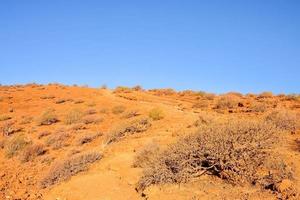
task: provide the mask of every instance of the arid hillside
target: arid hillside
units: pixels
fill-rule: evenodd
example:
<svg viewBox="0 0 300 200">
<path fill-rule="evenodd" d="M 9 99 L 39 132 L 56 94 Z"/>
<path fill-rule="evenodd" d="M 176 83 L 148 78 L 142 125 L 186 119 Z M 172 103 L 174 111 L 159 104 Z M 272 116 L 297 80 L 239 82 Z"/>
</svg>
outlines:
<svg viewBox="0 0 300 200">
<path fill-rule="evenodd" d="M 39 199 L 52 200 L 137 200 L 141 199 L 158 200 L 182 200 L 241 199 L 245 200 L 300 199 L 300 99 L 299 95 L 274 95 L 270 92 L 243 95 L 235 92 L 219 95 L 211 93 L 188 91 L 177 92 L 171 89 L 144 90 L 138 86 L 133 88 L 119 87 L 114 90 L 104 88 L 94 88 L 53 84 L 45 85 L 29 84 L 27 85 L 0 86 L 0 199 L 31 200 Z"/>
</svg>

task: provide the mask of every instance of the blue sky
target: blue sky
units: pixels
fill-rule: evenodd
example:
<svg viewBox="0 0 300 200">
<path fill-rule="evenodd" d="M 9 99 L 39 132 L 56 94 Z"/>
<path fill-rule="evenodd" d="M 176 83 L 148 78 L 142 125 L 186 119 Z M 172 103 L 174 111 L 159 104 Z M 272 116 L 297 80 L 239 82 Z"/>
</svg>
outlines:
<svg viewBox="0 0 300 200">
<path fill-rule="evenodd" d="M 87 84 L 96 88 L 104 84 L 113 87 L 120 85 L 132 86 L 138 84 L 146 88 L 156 88 L 171 87 L 178 90 L 187 89 L 201 90 L 219 93 L 231 91 L 250 92 L 272 91 L 276 93 L 300 93 L 300 1 L 294 0 L 229 0 L 225 1 L 221 0 L 152 0 L 120 1 L 112 0 L 107 1 L 95 0 L 69 0 L 33 1 L 1 0 L 0 5 L 0 84 L 10 84 L 34 82 L 40 83 L 57 82 L 68 84 Z"/>
</svg>

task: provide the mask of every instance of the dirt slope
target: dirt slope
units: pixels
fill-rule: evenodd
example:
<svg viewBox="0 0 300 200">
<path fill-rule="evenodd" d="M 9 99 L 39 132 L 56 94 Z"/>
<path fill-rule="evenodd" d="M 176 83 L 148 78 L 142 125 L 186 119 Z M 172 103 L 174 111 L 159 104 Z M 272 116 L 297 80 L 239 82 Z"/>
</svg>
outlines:
<svg viewBox="0 0 300 200">
<path fill-rule="evenodd" d="M 0 138 L 0 173 L 1 199 L 91 200 L 95 199 L 131 199 L 230 199 L 276 199 L 281 197 L 270 190 L 266 190 L 250 185 L 233 186 L 218 178 L 206 175 L 184 184 L 171 184 L 151 186 L 142 193 L 135 192 L 136 185 L 143 172 L 143 168 L 133 167 L 133 163 L 137 152 L 150 143 L 157 143 L 164 149 L 182 137 L 197 130 L 195 123 L 202 116 L 217 115 L 221 118 L 231 116 L 246 119 L 253 119 L 262 118 L 271 110 L 278 107 L 300 112 L 299 100 L 285 96 L 260 97 L 256 95 L 241 96 L 235 93 L 227 95 L 237 100 L 236 104 L 231 108 L 217 108 L 218 102 L 223 97 L 204 94 L 200 94 L 188 91 L 180 93 L 169 90 L 159 90 L 145 91 L 138 89 L 120 88 L 114 91 L 106 89 L 94 89 L 86 87 L 70 86 L 65 86 L 57 84 L 43 85 L 32 84 L 21 86 L 0 86 L 0 122 L 2 134 Z M 100 153 L 103 158 L 91 164 L 84 170 L 66 179 L 45 188 L 41 187 L 41 182 L 55 163 L 70 158 L 75 155 L 91 151 Z M 287 163 L 293 167 L 294 174 L 293 187 L 300 188 L 300 146 L 297 142 L 300 138 L 299 129 L 294 133 L 286 134 L 275 150 L 284 156 Z M 148 118 L 152 125 L 140 132 L 123 136 L 117 141 L 110 144 L 106 143 L 108 135 L 115 129 L 128 121 L 141 119 Z M 24 152 L 31 144 L 42 144 L 44 149 L 43 153 L 30 157 L 24 161 Z M 55 114 L 56 121 L 49 125 L 40 125 L 43 114 L 49 110 Z M 18 136 L 23 137 L 26 144 L 24 148 L 9 148 L 12 140 Z M 158 120 L 153 120 L 149 115 L 153 109 L 158 109 L 163 117 Z M 77 115 L 71 117 L 73 123 L 66 123 L 71 118 L 68 114 L 74 110 L 80 114 L 80 120 L 73 120 Z M 263 111 L 258 111 L 252 106 L 256 103 L 263 103 L 266 107 Z M 98 135 L 86 142 L 81 142 L 83 137 L 94 134 Z M 12 152 L 13 156 L 8 156 L 8 152 Z M 61 137 L 52 137 L 57 135 Z"/>
</svg>

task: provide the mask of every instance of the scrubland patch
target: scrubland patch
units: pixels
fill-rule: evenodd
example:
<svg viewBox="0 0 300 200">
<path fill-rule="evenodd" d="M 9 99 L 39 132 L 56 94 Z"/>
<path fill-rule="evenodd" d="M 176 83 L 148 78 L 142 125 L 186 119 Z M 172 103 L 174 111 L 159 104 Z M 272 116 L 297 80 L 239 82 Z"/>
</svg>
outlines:
<svg viewBox="0 0 300 200">
<path fill-rule="evenodd" d="M 158 156 L 155 156 L 151 162 L 145 168 L 144 173 L 137 185 L 137 190 L 140 191 L 153 184 L 176 183 L 186 182 L 191 179 L 206 174 L 216 176 L 233 184 L 241 184 L 245 183 L 258 184 L 263 183 L 265 179 L 270 179 L 273 184 L 277 181 L 283 178 L 290 178 L 280 170 L 277 168 L 271 170 L 268 163 L 271 153 L 270 149 L 276 140 L 276 135 L 277 131 L 276 127 L 269 123 L 263 122 L 244 120 L 236 120 L 224 123 L 216 122 L 204 126 L 201 126 L 197 133 L 181 139 Z M 264 169 L 269 173 L 261 175 L 257 172 Z"/>
<path fill-rule="evenodd" d="M 42 188 L 45 188 L 58 183 L 62 181 L 64 181 L 70 178 L 70 177 L 88 169 L 89 165 L 102 158 L 101 154 L 97 152 L 88 152 L 90 153 L 85 153 L 73 156 L 64 160 L 53 163 L 45 177 L 42 179 L 40 183 Z"/>
<path fill-rule="evenodd" d="M 150 118 L 155 121 L 158 120 L 160 120 L 164 118 L 164 114 L 162 110 L 159 108 L 152 108 L 154 109 L 150 110 L 149 115 Z"/>
</svg>

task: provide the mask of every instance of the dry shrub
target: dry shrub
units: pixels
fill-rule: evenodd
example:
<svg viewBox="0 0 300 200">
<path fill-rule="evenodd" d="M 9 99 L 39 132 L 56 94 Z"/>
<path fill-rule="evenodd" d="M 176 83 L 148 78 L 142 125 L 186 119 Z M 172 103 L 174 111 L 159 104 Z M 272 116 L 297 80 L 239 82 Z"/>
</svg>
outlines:
<svg viewBox="0 0 300 200">
<path fill-rule="evenodd" d="M 64 99 L 59 99 L 54 102 L 57 104 L 61 104 L 66 102 L 66 100 Z"/>
<path fill-rule="evenodd" d="M 98 117 L 94 116 L 85 116 L 81 121 L 83 121 L 81 122 L 87 125 L 90 124 L 97 124 L 103 121 L 103 118 Z"/>
<path fill-rule="evenodd" d="M 122 138 L 128 135 L 131 135 L 137 133 L 143 132 L 147 130 L 151 125 L 151 124 L 147 118 L 141 118 L 143 119 L 139 119 L 128 121 L 118 126 L 112 130 L 108 134 L 106 137 L 105 142 L 105 144 L 109 144 L 120 140 Z"/>
<path fill-rule="evenodd" d="M 267 104 L 261 102 L 257 102 L 252 104 L 251 103 L 250 109 L 255 112 L 263 112 L 267 111 L 268 107 Z"/>
<path fill-rule="evenodd" d="M 29 116 L 22 116 L 22 118 L 20 122 L 21 125 L 28 124 L 32 122 L 33 121 L 33 117 Z"/>
<path fill-rule="evenodd" d="M 50 125 L 59 121 L 56 115 L 54 110 L 53 109 L 49 109 L 45 111 L 39 118 L 37 122 L 38 122 L 38 125 Z"/>
<path fill-rule="evenodd" d="M 298 115 L 294 112 L 289 110 L 283 109 L 276 109 L 269 113 L 265 118 L 266 121 L 271 123 L 275 125 L 278 128 L 282 130 L 294 132 L 299 128 L 299 124 L 297 116 Z"/>
<path fill-rule="evenodd" d="M 0 129 L 2 133 L 3 136 L 9 136 L 13 134 L 22 130 L 22 128 L 20 127 L 15 126 L 15 123 L 13 122 L 7 122 L 3 124 Z"/>
<path fill-rule="evenodd" d="M 138 111 L 136 110 L 132 110 L 127 112 L 121 117 L 127 119 L 135 117 L 140 115 Z"/>
<path fill-rule="evenodd" d="M 51 132 L 49 131 L 43 131 L 39 133 L 37 137 L 39 138 L 37 139 L 40 139 L 47 136 L 51 134 Z"/>
<path fill-rule="evenodd" d="M 88 105 L 86 106 L 91 107 L 95 107 L 97 104 L 94 102 L 90 102 L 86 104 Z"/>
<path fill-rule="evenodd" d="M 175 95 L 177 92 L 171 88 L 166 88 L 162 89 L 154 89 L 148 90 L 151 92 L 155 95 L 160 96 L 166 96 Z"/>
<path fill-rule="evenodd" d="M 269 156 L 269 150 L 275 139 L 276 128 L 270 124 L 263 122 L 235 120 L 229 123 L 212 123 L 207 126 L 202 126 L 197 133 L 179 140 L 176 144 L 172 145 L 151 162 L 145 169 L 144 174 L 138 183 L 137 190 L 141 191 L 152 184 L 175 183 L 185 182 L 192 178 L 200 176 L 204 174 L 214 175 L 226 180 L 231 183 L 238 184 L 246 182 L 253 183 L 262 178 L 257 174 L 258 168 L 265 168 L 264 162 Z"/>
<path fill-rule="evenodd" d="M 257 96 L 259 97 L 257 98 L 272 98 L 273 97 L 273 93 L 268 91 L 264 92 L 263 92 Z"/>
<path fill-rule="evenodd" d="M 128 87 L 122 86 L 118 86 L 118 88 L 117 86 L 113 92 L 114 93 L 130 93 L 132 90 Z"/>
<path fill-rule="evenodd" d="M 217 109 L 230 109 L 235 108 L 238 104 L 238 102 L 236 98 L 232 96 L 224 96 L 220 98 L 217 103 L 216 106 Z"/>
<path fill-rule="evenodd" d="M 42 188 L 45 188 L 58 183 L 62 181 L 64 181 L 70 178 L 70 177 L 88 169 L 89 165 L 102 158 L 101 154 L 97 152 L 88 152 L 90 153 L 78 154 L 80 155 L 75 155 L 62 161 L 55 162 L 50 168 L 49 172 L 46 175 L 41 181 L 40 183 Z"/>
<path fill-rule="evenodd" d="M 90 109 L 86 110 L 85 114 L 88 115 L 92 115 L 97 113 L 98 112 L 94 109 Z"/>
<path fill-rule="evenodd" d="M 84 123 L 78 123 L 80 124 L 76 124 L 71 127 L 71 130 L 78 131 L 79 130 L 83 130 L 87 129 L 87 128 Z"/>
<path fill-rule="evenodd" d="M 59 149 L 65 146 L 67 146 L 67 141 L 70 136 L 70 135 L 64 132 L 58 132 L 54 134 L 47 138 L 46 143 L 46 145 L 52 147 L 54 149 Z"/>
<path fill-rule="evenodd" d="M 80 100 L 76 100 L 75 99 L 74 104 L 79 104 L 84 103 L 84 101 L 79 99 Z"/>
<path fill-rule="evenodd" d="M 102 133 L 97 133 L 95 134 L 87 134 L 79 138 L 77 142 L 79 146 L 80 145 L 81 145 L 92 142 L 93 140 L 103 135 Z"/>
<path fill-rule="evenodd" d="M 0 115 L 0 121 L 5 121 L 11 119 L 11 117 L 7 115 Z"/>
<path fill-rule="evenodd" d="M 135 86 L 131 88 L 133 89 L 131 90 L 136 91 L 143 91 L 143 90 L 142 86 L 138 85 Z"/>
<path fill-rule="evenodd" d="M 126 110 L 125 106 L 121 105 L 117 106 L 116 106 L 112 108 L 112 113 L 114 114 L 118 114 L 122 113 Z"/>
<path fill-rule="evenodd" d="M 5 144 L 5 149 L 6 153 L 5 153 L 8 158 L 10 158 L 16 155 L 28 145 L 31 143 L 31 142 L 26 139 L 23 135 L 17 135 L 7 140 Z"/>
<path fill-rule="evenodd" d="M 73 109 L 71 110 L 65 115 L 64 122 L 65 124 L 69 125 L 80 122 L 81 118 L 82 120 L 83 114 L 80 110 L 76 109 Z"/>
<path fill-rule="evenodd" d="M 43 95 L 45 96 L 41 96 L 40 99 L 54 99 L 56 97 L 53 95 Z"/>
<path fill-rule="evenodd" d="M 152 163 L 159 154 L 160 149 L 158 144 L 154 142 L 152 142 L 144 146 L 139 150 L 137 152 L 133 162 L 133 167 L 140 167 L 144 168 L 149 166 L 150 165 L 154 164 Z"/>
<path fill-rule="evenodd" d="M 28 146 L 25 148 L 20 156 L 20 160 L 23 162 L 26 162 L 31 161 L 35 159 L 35 157 L 40 156 L 46 153 L 46 150 L 44 145 L 42 144 L 33 144 L 29 146 Z"/>
<path fill-rule="evenodd" d="M 211 93 L 205 93 L 203 97 L 207 99 L 208 100 L 214 100 L 216 96 L 215 94 Z"/>
<path fill-rule="evenodd" d="M 196 102 L 195 104 L 193 104 L 192 108 L 196 108 L 194 109 L 201 108 L 199 109 L 204 108 L 208 108 L 209 104 L 209 102 L 205 101 L 200 101 Z"/>
<path fill-rule="evenodd" d="M 153 108 L 151 111 L 150 109 L 149 116 L 151 119 L 157 121 L 155 120 L 160 120 L 164 118 L 164 114 L 162 110 L 159 108 Z"/>
</svg>

